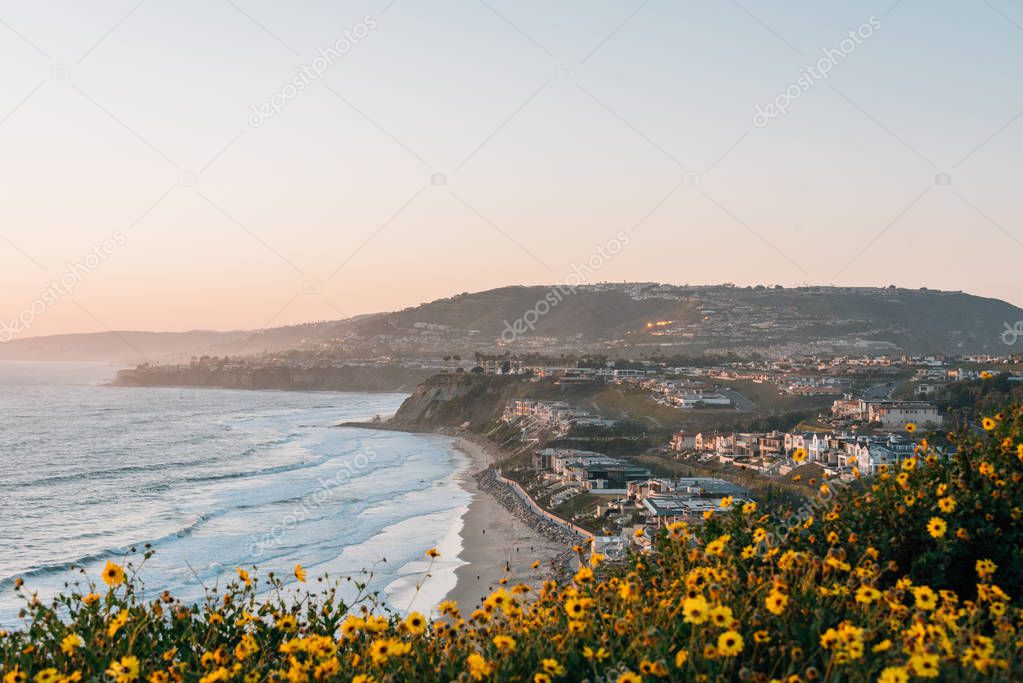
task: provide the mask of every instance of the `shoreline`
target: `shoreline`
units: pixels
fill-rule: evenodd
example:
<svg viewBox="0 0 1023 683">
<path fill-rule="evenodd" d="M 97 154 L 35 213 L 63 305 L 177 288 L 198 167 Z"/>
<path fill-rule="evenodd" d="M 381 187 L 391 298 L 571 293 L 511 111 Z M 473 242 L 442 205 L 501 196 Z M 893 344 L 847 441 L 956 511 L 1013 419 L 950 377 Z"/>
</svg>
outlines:
<svg viewBox="0 0 1023 683">
<path fill-rule="evenodd" d="M 471 464 L 460 476 L 460 486 L 473 497 L 462 519 L 461 537 L 462 548 L 458 559 L 463 563 L 455 571 L 455 586 L 444 598 L 456 602 L 464 613 L 470 612 L 506 578 L 509 587 L 517 583 L 538 584 L 555 572 L 560 558 L 571 552 L 571 547 L 540 532 L 518 517 L 482 486 L 478 475 L 489 468 L 500 456 L 495 446 L 464 436 L 453 436 L 453 447 L 470 458 Z M 531 566 L 539 560 L 537 568 Z"/>
<path fill-rule="evenodd" d="M 443 598 L 457 603 L 462 612 L 470 612 L 505 579 L 509 587 L 521 582 L 536 587 L 545 580 L 564 575 L 575 557 L 573 546 L 583 539 L 536 514 L 507 486 L 498 482 L 491 467 L 503 457 L 502 449 L 483 437 L 447 427 L 435 429 L 381 422 L 342 422 L 334 426 L 448 436 L 456 450 L 469 458 L 469 464 L 457 475 L 458 485 L 472 497 L 460 520 L 461 549 L 456 559 L 455 585 Z"/>
</svg>

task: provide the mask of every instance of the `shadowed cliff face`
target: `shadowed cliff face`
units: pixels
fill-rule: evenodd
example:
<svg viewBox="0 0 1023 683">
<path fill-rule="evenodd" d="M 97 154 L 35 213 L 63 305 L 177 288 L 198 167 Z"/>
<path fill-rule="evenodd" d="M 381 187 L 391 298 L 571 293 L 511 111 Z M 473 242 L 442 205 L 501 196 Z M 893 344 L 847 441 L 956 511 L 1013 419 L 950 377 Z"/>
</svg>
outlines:
<svg viewBox="0 0 1023 683">
<path fill-rule="evenodd" d="M 416 388 L 412 395 L 404 401 L 392 420 L 396 425 L 422 427 L 459 426 L 467 422 L 474 431 L 499 418 L 508 400 L 524 394 L 530 384 L 514 377 L 488 376 L 458 373 L 435 375 Z"/>
</svg>

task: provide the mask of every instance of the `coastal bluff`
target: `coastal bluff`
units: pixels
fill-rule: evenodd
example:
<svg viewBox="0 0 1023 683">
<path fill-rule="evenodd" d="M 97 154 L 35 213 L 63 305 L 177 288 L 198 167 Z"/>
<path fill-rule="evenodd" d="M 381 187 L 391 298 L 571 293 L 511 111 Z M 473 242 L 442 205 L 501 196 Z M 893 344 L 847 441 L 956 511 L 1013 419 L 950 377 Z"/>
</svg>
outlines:
<svg viewBox="0 0 1023 683">
<path fill-rule="evenodd" d="M 506 376 L 487 376 L 470 373 L 437 374 L 426 380 L 405 400 L 389 423 L 402 428 L 433 429 L 443 427 L 456 427 L 469 423 L 469 431 L 480 431 L 487 425 L 498 419 L 508 401 L 524 394 L 527 383 L 523 383 L 519 378 Z"/>
</svg>

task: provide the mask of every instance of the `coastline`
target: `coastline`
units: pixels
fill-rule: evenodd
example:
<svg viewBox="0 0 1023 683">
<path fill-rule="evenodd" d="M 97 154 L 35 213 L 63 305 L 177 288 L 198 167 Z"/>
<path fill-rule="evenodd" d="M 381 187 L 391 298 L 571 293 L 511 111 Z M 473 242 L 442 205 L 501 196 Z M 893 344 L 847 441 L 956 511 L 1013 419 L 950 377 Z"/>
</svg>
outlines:
<svg viewBox="0 0 1023 683">
<path fill-rule="evenodd" d="M 494 445 L 462 436 L 453 436 L 454 447 L 471 459 L 471 465 L 460 475 L 460 485 L 473 497 L 462 519 L 460 565 L 455 571 L 455 586 L 446 594 L 446 599 L 455 601 L 464 613 L 472 611 L 484 597 L 500 586 L 501 580 L 507 578 L 509 586 L 521 582 L 535 585 L 552 574 L 559 560 L 570 548 L 560 541 L 548 537 L 518 518 L 496 498 L 481 487 L 476 474 L 492 465 L 500 456 Z M 531 567 L 535 561 L 540 561 L 537 568 Z"/>
<path fill-rule="evenodd" d="M 499 484 L 489 468 L 502 459 L 503 453 L 498 446 L 483 437 L 447 428 L 433 429 L 382 422 L 343 422 L 334 426 L 447 436 L 451 439 L 453 448 L 468 458 L 469 463 L 455 476 L 459 486 L 472 497 L 460 519 L 461 526 L 456 536 L 461 543 L 456 557 L 437 547 L 442 553 L 434 565 L 456 565 L 445 579 L 446 583 L 454 575 L 454 585 L 441 597 L 456 602 L 464 613 L 470 612 L 505 579 L 508 587 L 522 582 L 534 587 L 545 580 L 563 574 L 574 559 L 573 547 L 581 538 L 536 514 L 508 487 Z M 436 591 L 428 599 L 415 603 L 419 609 L 432 608 L 439 599 Z"/>
</svg>

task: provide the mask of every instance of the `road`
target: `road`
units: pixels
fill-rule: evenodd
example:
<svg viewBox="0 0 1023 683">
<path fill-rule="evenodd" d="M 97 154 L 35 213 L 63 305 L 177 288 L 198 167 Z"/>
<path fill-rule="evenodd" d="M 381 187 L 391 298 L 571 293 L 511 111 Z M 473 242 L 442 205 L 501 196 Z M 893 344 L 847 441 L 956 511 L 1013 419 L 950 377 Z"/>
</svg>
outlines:
<svg viewBox="0 0 1023 683">
<path fill-rule="evenodd" d="M 723 395 L 732 400 L 737 409 L 741 412 L 751 412 L 756 411 L 757 405 L 736 391 L 726 388 L 719 388 L 718 391 Z"/>
<path fill-rule="evenodd" d="M 880 400 L 889 399 L 896 388 L 896 384 L 893 382 L 875 385 L 870 387 L 864 391 L 863 396 L 864 400 Z"/>
</svg>

